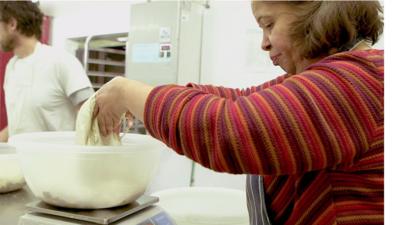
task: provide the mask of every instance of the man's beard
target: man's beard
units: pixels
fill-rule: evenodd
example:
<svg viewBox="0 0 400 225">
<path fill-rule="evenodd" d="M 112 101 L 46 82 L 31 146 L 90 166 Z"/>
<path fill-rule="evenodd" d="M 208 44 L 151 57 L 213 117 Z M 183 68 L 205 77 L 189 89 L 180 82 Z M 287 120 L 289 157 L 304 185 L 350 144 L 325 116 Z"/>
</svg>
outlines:
<svg viewBox="0 0 400 225">
<path fill-rule="evenodd" d="M 1 49 L 2 51 L 7 52 L 13 51 L 16 45 L 16 43 L 15 38 L 14 38 L 11 36 L 9 36 L 0 43 Z"/>
</svg>

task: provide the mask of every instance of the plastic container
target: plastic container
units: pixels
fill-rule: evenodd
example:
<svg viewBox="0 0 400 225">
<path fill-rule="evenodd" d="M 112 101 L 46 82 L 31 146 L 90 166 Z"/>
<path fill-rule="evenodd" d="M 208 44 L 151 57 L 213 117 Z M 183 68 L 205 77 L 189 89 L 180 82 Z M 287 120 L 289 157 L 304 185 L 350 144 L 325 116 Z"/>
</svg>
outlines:
<svg viewBox="0 0 400 225">
<path fill-rule="evenodd" d="M 5 143 L 0 143 L 0 193 L 5 193 L 13 191 L 20 189 L 25 185 L 25 181 L 19 165 L 17 156 L 15 148 Z"/>
<path fill-rule="evenodd" d="M 123 205 L 134 201 L 144 193 L 157 168 L 160 156 L 160 150 L 164 145 L 157 140 L 147 135 L 133 134 L 126 134 L 122 140 L 122 146 L 83 146 L 75 144 L 75 132 L 41 132 L 39 133 L 28 133 L 12 136 L 9 142 L 16 147 L 27 184 L 36 197 L 47 203 L 58 206 L 70 208 L 92 209 L 107 208 Z"/>
<path fill-rule="evenodd" d="M 249 219 L 246 201 L 246 195 L 244 191 L 232 189 L 209 187 L 185 187 L 181 188 L 169 189 L 153 193 L 152 196 L 158 196 L 160 200 L 158 204 L 174 219 L 177 225 L 249 225 Z"/>
</svg>

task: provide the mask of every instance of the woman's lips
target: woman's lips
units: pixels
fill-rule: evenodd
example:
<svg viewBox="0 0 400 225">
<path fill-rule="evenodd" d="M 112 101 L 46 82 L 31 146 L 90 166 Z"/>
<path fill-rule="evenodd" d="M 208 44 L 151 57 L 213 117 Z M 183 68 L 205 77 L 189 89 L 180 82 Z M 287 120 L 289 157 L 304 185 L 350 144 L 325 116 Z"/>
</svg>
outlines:
<svg viewBox="0 0 400 225">
<path fill-rule="evenodd" d="M 271 59 L 274 65 L 277 66 L 279 62 L 279 56 L 282 54 L 277 54 L 279 55 L 270 56 Z"/>
</svg>

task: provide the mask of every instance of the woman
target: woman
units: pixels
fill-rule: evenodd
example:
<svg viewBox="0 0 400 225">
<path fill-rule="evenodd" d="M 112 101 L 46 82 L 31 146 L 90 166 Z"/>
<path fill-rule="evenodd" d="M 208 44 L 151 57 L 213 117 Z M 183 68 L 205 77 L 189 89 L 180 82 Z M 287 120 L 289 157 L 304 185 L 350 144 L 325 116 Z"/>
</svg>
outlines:
<svg viewBox="0 0 400 225">
<path fill-rule="evenodd" d="M 147 129 L 152 136 L 164 142 L 178 153 L 186 156 L 213 170 L 238 174 L 249 174 L 247 180 L 248 206 L 251 224 L 383 224 L 383 51 L 370 49 L 369 44 L 375 43 L 382 32 L 383 26 L 379 2 L 264 2 L 254 1 L 252 5 L 253 13 L 263 32 L 262 50 L 268 51 L 272 62 L 288 73 L 259 86 L 243 90 L 192 84 L 186 86 L 168 85 L 153 87 L 138 82 L 121 78 L 115 79 L 103 87 L 97 94 L 96 113 L 103 135 L 111 133 L 119 124 L 120 115 L 128 111 L 145 123 Z"/>
</svg>

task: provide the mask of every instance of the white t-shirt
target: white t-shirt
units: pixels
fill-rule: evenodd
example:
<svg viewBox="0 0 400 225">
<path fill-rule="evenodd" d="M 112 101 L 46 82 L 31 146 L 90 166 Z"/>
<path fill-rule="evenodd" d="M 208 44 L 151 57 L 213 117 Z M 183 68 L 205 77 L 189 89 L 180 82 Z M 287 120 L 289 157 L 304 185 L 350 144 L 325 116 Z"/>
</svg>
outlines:
<svg viewBox="0 0 400 225">
<path fill-rule="evenodd" d="M 89 80 L 80 62 L 73 56 L 65 51 L 56 49 L 38 42 L 33 53 L 27 57 L 21 59 L 15 56 L 7 64 L 4 83 L 5 100 L 8 120 L 8 131 L 10 136 L 20 133 L 40 131 L 74 130 L 75 126 L 76 114 L 75 105 L 88 98 L 94 93 Z M 80 92 L 84 94 L 76 95 Z M 75 99 L 78 95 L 80 99 Z"/>
</svg>

